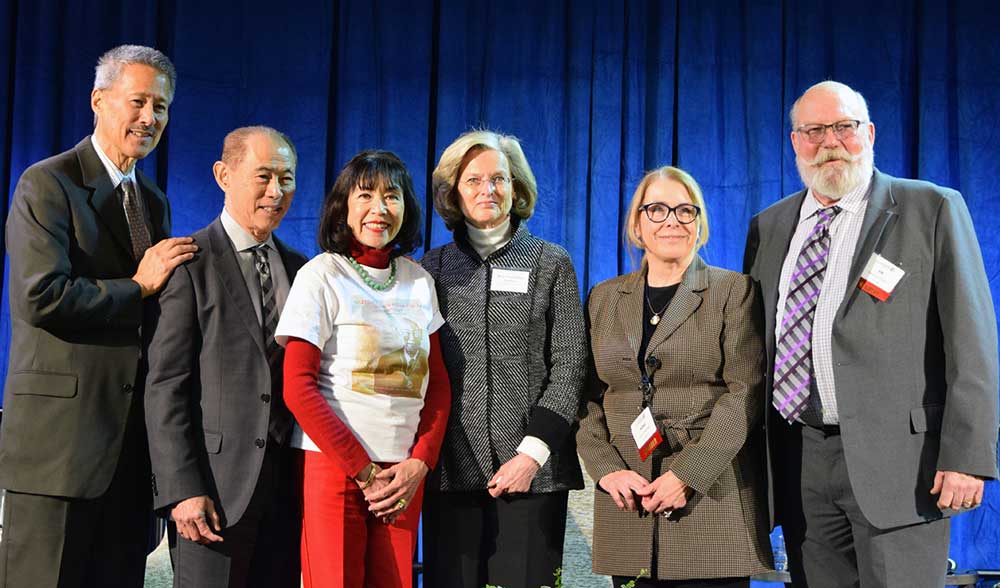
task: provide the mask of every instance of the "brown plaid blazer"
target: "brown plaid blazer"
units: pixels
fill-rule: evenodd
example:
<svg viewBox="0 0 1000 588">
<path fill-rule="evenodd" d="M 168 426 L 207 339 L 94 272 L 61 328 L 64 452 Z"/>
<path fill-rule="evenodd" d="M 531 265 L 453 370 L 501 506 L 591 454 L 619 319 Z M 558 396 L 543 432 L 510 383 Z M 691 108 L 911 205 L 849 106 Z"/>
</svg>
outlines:
<svg viewBox="0 0 1000 588">
<path fill-rule="evenodd" d="M 579 453 L 595 483 L 608 473 L 631 468 L 648 480 L 670 470 L 695 491 L 686 506 L 668 518 L 619 510 L 610 496 L 599 487 L 595 490 L 594 513 L 593 571 L 600 574 L 634 576 L 644 569 L 660 579 L 741 577 L 764 571 L 771 566 L 762 435 L 759 419 L 763 395 L 764 357 L 759 320 L 759 298 L 749 278 L 735 272 L 708 266 L 696 255 L 650 341 L 647 356 L 654 355 L 663 363 L 653 376 L 655 391 L 651 409 L 666 439 L 647 461 L 641 461 L 629 427 L 641 410 L 640 373 L 636 360 L 642 333 L 645 271 L 630 273 L 599 284 L 591 292 L 587 308 L 592 362 L 588 396 L 577 437 Z"/>
</svg>

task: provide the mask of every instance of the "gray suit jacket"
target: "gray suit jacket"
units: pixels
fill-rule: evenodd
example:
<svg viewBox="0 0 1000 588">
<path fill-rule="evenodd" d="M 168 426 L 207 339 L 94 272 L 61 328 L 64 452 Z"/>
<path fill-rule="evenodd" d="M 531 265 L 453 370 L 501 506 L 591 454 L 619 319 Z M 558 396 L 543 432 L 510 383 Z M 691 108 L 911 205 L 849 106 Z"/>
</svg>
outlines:
<svg viewBox="0 0 1000 588">
<path fill-rule="evenodd" d="M 141 328 L 144 308 L 139 285 L 131 280 L 138 265 L 131 252 L 129 233 L 122 203 L 88 136 L 72 149 L 28 167 L 17 184 L 6 226 L 6 242 L 10 260 L 9 295 L 12 328 L 10 360 L 4 394 L 4 415 L 0 437 L 0 487 L 26 493 L 85 498 L 99 497 L 106 491 L 117 466 L 130 407 L 134 394 L 141 394 Z M 136 175 L 150 216 L 153 243 L 169 235 L 169 207 L 164 194 L 140 172 Z"/>
<path fill-rule="evenodd" d="M 210 495 L 226 527 L 236 524 L 247 507 L 258 478 L 268 438 L 268 425 L 272 410 L 280 411 L 279 418 L 292 419 L 281 399 L 280 374 L 274 374 L 275 389 L 265 353 L 262 331 L 233 246 L 219 219 L 193 235 L 200 250 L 195 259 L 179 267 L 160 294 L 153 320 L 155 327 L 149 349 L 149 371 L 145 406 L 154 481 L 154 508 L 165 509 L 191 496 Z M 307 259 L 274 237 L 290 281 Z"/>
<path fill-rule="evenodd" d="M 936 471 L 955 471 L 992 478 L 997 477 L 998 390 L 997 339 L 995 315 L 981 253 L 964 199 L 958 192 L 925 182 L 895 178 L 875 171 L 869 202 L 851 268 L 849 289 L 837 313 L 831 338 L 838 408 L 847 468 L 858 504 L 869 521 L 881 529 L 942 517 L 929 493 Z M 765 335 L 768 357 L 766 425 L 773 450 L 781 418 L 770 406 L 775 344 L 775 318 L 781 269 L 805 194 L 804 190 L 780 201 L 751 219 L 744 268 L 762 287 L 765 310 Z M 888 301 L 882 302 L 856 288 L 860 274 L 874 251 L 907 271 Z"/>
</svg>

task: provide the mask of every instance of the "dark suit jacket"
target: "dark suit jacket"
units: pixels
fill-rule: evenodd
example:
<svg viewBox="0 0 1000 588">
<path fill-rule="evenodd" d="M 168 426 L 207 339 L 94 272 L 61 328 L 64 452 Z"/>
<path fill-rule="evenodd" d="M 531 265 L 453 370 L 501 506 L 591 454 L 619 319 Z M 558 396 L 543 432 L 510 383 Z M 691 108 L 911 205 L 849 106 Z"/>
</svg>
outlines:
<svg viewBox="0 0 1000 588">
<path fill-rule="evenodd" d="M 283 403 L 276 403 L 281 390 L 273 390 L 262 331 L 233 246 L 218 219 L 193 235 L 200 250 L 195 259 L 179 267 L 160 294 L 154 320 L 156 326 L 149 349 L 149 370 L 145 408 L 154 478 L 154 507 L 162 510 L 192 496 L 207 495 L 213 499 L 226 527 L 237 523 L 247 507 L 260 472 L 272 407 L 291 419 Z M 290 281 L 307 259 L 274 237 Z M 280 386 L 280 374 L 273 379 Z"/>
<path fill-rule="evenodd" d="M 847 468 L 858 503 L 868 520 L 880 529 L 942 517 L 929 493 L 936 470 L 960 472 L 993 478 L 997 476 L 998 384 L 996 320 L 982 258 L 967 208 L 960 193 L 925 182 L 895 178 L 875 171 L 870 198 L 852 265 L 847 293 L 837 313 L 831 337 L 838 409 Z M 751 220 L 744 267 L 762 287 L 766 317 L 765 336 L 768 355 L 767 427 L 774 451 L 781 418 L 770 406 L 775 344 L 774 330 L 780 273 L 806 191 L 782 199 Z M 907 271 L 890 298 L 884 303 L 856 288 L 860 274 L 874 251 Z"/>
<path fill-rule="evenodd" d="M 28 167 L 17 184 L 7 222 L 6 243 L 10 259 L 9 294 L 12 324 L 11 353 L 4 395 L 4 414 L 0 444 L 0 487 L 20 492 L 94 499 L 106 492 L 116 468 L 133 395 L 141 393 L 140 363 L 143 304 L 139 285 L 130 279 L 139 265 L 132 255 L 128 227 L 121 201 L 88 136 L 72 149 Z M 136 175 L 150 215 L 153 243 L 169 235 L 169 206 L 164 194 L 140 172 Z"/>
</svg>

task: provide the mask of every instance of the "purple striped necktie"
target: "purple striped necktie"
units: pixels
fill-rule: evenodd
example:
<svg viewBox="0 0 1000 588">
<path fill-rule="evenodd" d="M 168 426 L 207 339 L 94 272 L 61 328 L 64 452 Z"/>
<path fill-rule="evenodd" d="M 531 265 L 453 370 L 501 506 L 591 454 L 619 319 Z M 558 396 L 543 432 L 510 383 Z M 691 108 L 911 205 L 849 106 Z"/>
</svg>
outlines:
<svg viewBox="0 0 1000 588">
<path fill-rule="evenodd" d="M 822 287 L 830 250 L 830 237 L 829 226 L 841 209 L 838 205 L 818 210 L 815 214 L 819 219 L 805 241 L 796 261 L 794 272 L 790 278 L 783 317 L 776 346 L 773 393 L 773 404 L 780 414 L 791 423 L 807 408 L 813 375 L 812 354 L 812 338 L 813 318 Z"/>
</svg>

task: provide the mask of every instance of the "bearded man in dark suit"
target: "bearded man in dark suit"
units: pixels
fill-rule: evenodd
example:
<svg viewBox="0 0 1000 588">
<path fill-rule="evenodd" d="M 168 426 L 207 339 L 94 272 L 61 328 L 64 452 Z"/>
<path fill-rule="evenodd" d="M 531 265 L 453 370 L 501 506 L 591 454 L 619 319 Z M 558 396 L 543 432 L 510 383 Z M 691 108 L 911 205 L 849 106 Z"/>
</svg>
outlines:
<svg viewBox="0 0 1000 588">
<path fill-rule="evenodd" d="M 153 48 L 126 45 L 110 50 L 99 59 L 91 99 L 96 128 L 74 148 L 27 168 L 16 186 L 6 227 L 10 261 L 9 296 L 12 324 L 11 354 L 6 383 L 0 450 L 0 486 L 7 489 L 0 557 L 0 587 L 138 587 L 143 585 L 151 506 L 150 472 L 142 405 L 142 330 L 145 301 L 160 290 L 176 266 L 192 257 L 196 248 L 189 238 L 170 238 L 170 209 L 164 194 L 134 166 L 155 148 L 165 127 L 176 84 L 176 71 L 168 58 Z"/>
</svg>

